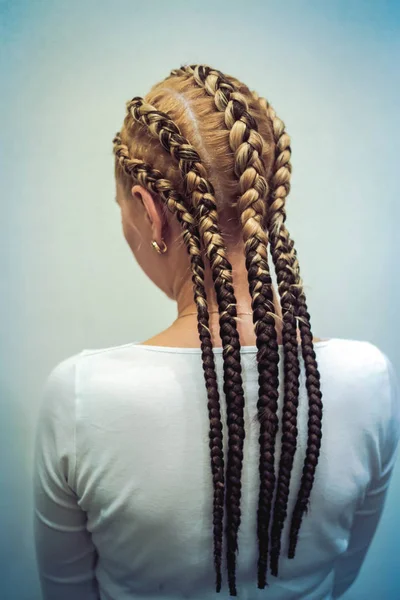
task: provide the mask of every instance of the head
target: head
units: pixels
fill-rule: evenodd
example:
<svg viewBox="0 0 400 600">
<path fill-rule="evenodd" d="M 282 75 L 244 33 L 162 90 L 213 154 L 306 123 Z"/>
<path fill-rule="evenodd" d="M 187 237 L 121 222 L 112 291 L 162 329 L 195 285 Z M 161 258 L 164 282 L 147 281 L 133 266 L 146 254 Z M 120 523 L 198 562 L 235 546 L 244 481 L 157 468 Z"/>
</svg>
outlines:
<svg viewBox="0 0 400 600">
<path fill-rule="evenodd" d="M 230 144 L 230 132 L 226 127 L 223 113 L 216 110 L 214 98 L 206 93 L 190 79 L 181 75 L 175 75 L 154 86 L 144 98 L 145 102 L 167 114 L 198 152 L 215 192 L 221 230 L 231 258 L 244 258 L 242 230 L 237 214 L 238 182 L 233 170 L 233 154 Z M 138 263 L 154 283 L 172 299 L 176 299 L 180 286 L 190 281 L 189 257 L 182 239 L 182 228 L 159 194 L 150 191 L 137 180 L 133 180 L 116 160 L 116 197 L 121 209 L 122 224 L 124 235 Z M 121 141 L 129 147 L 130 155 L 152 166 L 171 182 L 175 190 L 184 197 L 185 192 L 183 179 L 175 159 L 161 148 L 158 138 L 153 137 L 143 125 L 137 122 L 128 114 L 120 133 Z M 247 87 L 232 78 L 247 101 L 250 109 L 259 123 L 262 147 L 261 155 L 268 175 L 270 175 L 274 158 L 274 147 L 271 129 L 265 111 Z M 159 255 L 153 244 L 153 240 L 162 248 L 164 242 L 168 251 Z M 239 138 L 239 129 L 232 134 Z"/>
<path fill-rule="evenodd" d="M 172 298 L 176 298 L 182 286 L 191 278 L 196 306 L 210 421 L 210 453 L 214 492 L 213 517 L 214 551 L 217 592 L 221 587 L 221 562 L 223 511 L 227 511 L 227 561 L 229 589 L 236 596 L 235 572 L 238 532 L 240 525 L 241 476 L 244 438 L 244 399 L 240 357 L 240 342 L 236 322 L 237 313 L 232 264 L 240 253 L 245 263 L 258 351 L 259 388 L 258 417 L 260 425 L 260 490 L 258 512 L 258 588 L 265 587 L 268 556 L 273 576 L 277 575 L 283 525 L 286 517 L 290 479 L 297 438 L 296 422 L 300 371 L 297 349 L 297 332 L 301 337 L 311 415 L 302 482 L 291 521 L 289 558 L 294 558 L 299 528 L 309 500 L 320 449 L 322 408 L 318 371 L 313 350 L 311 328 L 295 248 L 285 225 L 285 202 L 290 189 L 291 162 L 290 139 L 271 105 L 236 79 L 207 66 L 189 66 L 173 71 L 169 77 L 152 88 L 145 98 L 136 97 L 127 103 L 127 113 L 121 130 L 114 139 L 117 199 L 121 207 L 124 235 L 139 263 L 152 280 Z M 218 306 L 224 362 L 224 391 L 227 403 L 229 453 L 225 479 L 218 391 L 209 325 L 206 276 L 212 283 Z M 285 434 L 277 480 L 274 471 L 275 440 L 278 428 L 277 409 L 279 396 L 278 365 L 279 360 L 268 246 L 276 272 L 283 324 L 284 388 L 282 427 Z M 276 483 L 276 501 L 272 503 Z"/>
</svg>

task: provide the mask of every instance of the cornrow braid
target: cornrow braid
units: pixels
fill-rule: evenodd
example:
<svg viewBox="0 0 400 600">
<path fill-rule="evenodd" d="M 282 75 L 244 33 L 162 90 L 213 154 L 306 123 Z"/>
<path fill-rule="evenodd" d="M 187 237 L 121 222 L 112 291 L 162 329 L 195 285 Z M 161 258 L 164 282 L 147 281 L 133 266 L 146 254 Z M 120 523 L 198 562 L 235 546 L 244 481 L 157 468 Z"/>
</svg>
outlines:
<svg viewBox="0 0 400 600">
<path fill-rule="evenodd" d="M 291 153 L 289 137 L 286 133 L 284 124 L 277 116 L 272 106 L 264 99 L 259 98 L 259 102 L 264 108 L 272 126 L 276 145 L 276 153 L 272 181 L 273 190 L 270 197 L 269 212 L 269 227 L 278 231 L 290 263 L 288 271 L 291 275 L 291 286 L 295 300 L 295 313 L 299 326 L 303 359 L 305 364 L 306 384 L 309 399 L 308 434 L 307 446 L 300 489 L 292 517 L 289 539 L 289 546 L 288 557 L 294 559 L 298 536 L 303 516 L 308 511 L 308 505 L 319 457 L 322 435 L 322 416 L 323 412 L 322 397 L 320 386 L 320 377 L 313 344 L 313 336 L 297 257 L 297 253 L 285 225 L 285 201 L 290 189 L 290 177 L 292 169 L 290 161 Z"/>
<path fill-rule="evenodd" d="M 263 145 L 256 121 L 249 113 L 246 99 L 221 72 L 202 66 L 184 68 L 214 98 L 217 109 L 225 114 L 225 122 L 230 132 L 230 145 L 235 154 L 235 174 L 239 178 L 241 198 L 237 201 L 243 227 L 250 291 L 253 301 L 255 327 L 259 351 L 258 362 L 260 381 L 259 404 L 268 407 L 268 398 L 274 395 L 273 409 L 275 414 L 275 422 L 272 427 L 273 437 L 271 441 L 268 429 L 264 426 L 261 431 L 260 494 L 260 512 L 266 519 L 266 524 L 259 524 L 259 531 L 266 531 L 265 539 L 260 540 L 259 577 L 259 587 L 265 587 L 265 574 L 267 562 L 269 513 L 274 487 L 264 490 L 266 473 L 274 475 L 274 448 L 277 425 L 276 415 L 278 391 L 278 359 L 275 324 L 273 314 L 267 310 L 268 305 L 273 306 L 272 286 L 267 257 L 268 236 L 263 226 L 266 218 L 265 198 L 268 192 L 268 186 L 265 177 L 265 168 L 261 156 Z M 296 445 L 297 432 L 296 428 L 300 370 L 297 347 L 297 332 L 294 314 L 294 299 L 288 282 L 287 264 L 279 237 L 271 233 L 270 238 L 271 250 L 276 270 L 283 317 L 284 379 L 283 427 L 282 448 L 271 538 L 271 565 L 273 575 L 277 574 L 277 558 L 279 554 L 280 539 L 288 501 L 290 477 Z M 263 465 L 263 455 L 270 457 L 272 447 L 272 461 Z M 273 363 L 271 360 L 271 345 L 275 354 Z M 268 513 L 264 516 L 262 509 L 266 504 Z"/>
<path fill-rule="evenodd" d="M 210 423 L 209 441 L 214 492 L 213 505 L 214 562 L 216 574 L 216 591 L 221 592 L 221 568 L 223 533 L 224 496 L 225 490 L 223 440 L 220 403 L 211 337 L 209 326 L 209 317 L 204 280 L 204 263 L 201 255 L 199 233 L 193 217 L 189 210 L 185 207 L 184 199 L 175 191 L 171 183 L 159 172 L 141 160 L 131 158 L 128 147 L 123 143 L 118 132 L 113 141 L 115 154 L 122 168 L 126 174 L 153 193 L 158 195 L 170 211 L 175 215 L 183 230 L 183 239 L 190 257 L 195 302 L 197 307 L 198 331 L 201 345 L 202 361 L 208 400 L 208 407 Z"/>
<path fill-rule="evenodd" d="M 166 113 L 159 111 L 139 97 L 134 97 L 127 107 L 134 120 L 145 125 L 153 136 L 158 138 L 163 148 L 175 158 L 184 177 L 185 191 L 192 200 L 198 218 L 200 234 L 209 260 L 217 297 L 224 362 L 224 390 L 227 402 L 228 440 L 228 459 L 226 481 L 228 582 L 231 595 L 236 596 L 236 562 L 237 540 L 241 517 L 240 507 L 241 491 L 241 475 L 243 459 L 243 448 L 245 436 L 244 423 L 244 397 L 241 370 L 239 336 L 235 319 L 237 315 L 235 296 L 232 283 L 232 268 L 227 258 L 225 247 L 219 227 L 216 203 L 212 184 L 206 177 L 206 172 L 199 155 L 193 146 L 181 134 L 179 129 Z"/>
</svg>

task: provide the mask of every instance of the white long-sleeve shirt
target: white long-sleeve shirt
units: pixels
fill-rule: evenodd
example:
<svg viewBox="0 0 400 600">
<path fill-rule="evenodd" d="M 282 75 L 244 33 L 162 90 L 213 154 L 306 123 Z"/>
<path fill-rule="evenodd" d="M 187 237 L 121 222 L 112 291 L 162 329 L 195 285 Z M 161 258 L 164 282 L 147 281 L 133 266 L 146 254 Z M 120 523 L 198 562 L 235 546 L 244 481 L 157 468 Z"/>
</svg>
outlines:
<svg viewBox="0 0 400 600">
<path fill-rule="evenodd" d="M 37 559 L 44 600 L 133 600 L 190 598 L 205 600 L 229 598 L 226 575 L 225 544 L 223 551 L 223 586 L 220 594 L 216 594 L 213 562 L 212 485 L 209 449 L 209 421 L 200 350 L 154 347 L 131 343 L 98 350 L 85 350 L 57 364 L 46 381 L 37 425 L 34 460 L 34 519 Z M 392 473 L 400 431 L 400 394 L 391 362 L 375 345 L 365 342 L 332 338 L 315 344 L 323 397 L 322 446 L 308 513 L 304 516 L 294 560 L 287 559 L 289 524 L 301 477 L 306 444 L 308 403 L 302 360 L 298 420 L 298 442 L 292 474 L 287 517 L 283 532 L 279 577 L 268 576 L 268 590 L 257 589 L 257 539 L 256 526 L 259 482 L 259 427 L 257 419 L 258 379 L 255 346 L 241 349 L 245 398 L 245 438 L 237 564 L 237 591 L 239 600 L 298 600 L 337 599 L 355 580 L 377 527 Z M 222 349 L 215 349 L 222 413 L 225 454 L 227 459 L 226 403 L 222 391 Z M 282 409 L 283 352 L 280 346 L 280 383 L 279 417 Z M 281 434 L 279 430 L 276 446 L 276 470 L 280 456 Z"/>
</svg>

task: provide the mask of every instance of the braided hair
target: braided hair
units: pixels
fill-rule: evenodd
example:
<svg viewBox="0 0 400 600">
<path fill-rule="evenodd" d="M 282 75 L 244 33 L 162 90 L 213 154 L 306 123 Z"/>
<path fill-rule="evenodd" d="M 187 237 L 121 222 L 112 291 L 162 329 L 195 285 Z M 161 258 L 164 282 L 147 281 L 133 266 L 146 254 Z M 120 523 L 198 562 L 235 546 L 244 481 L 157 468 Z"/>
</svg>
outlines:
<svg viewBox="0 0 400 600">
<path fill-rule="evenodd" d="M 288 557 L 294 559 L 298 536 L 303 516 L 307 511 L 320 451 L 322 435 L 322 395 L 320 387 L 320 376 L 313 344 L 313 337 L 307 305 L 296 252 L 294 244 L 285 226 L 285 201 L 290 189 L 290 177 L 292 169 L 290 161 L 291 152 L 290 145 L 290 137 L 286 134 L 284 124 L 277 116 L 272 106 L 264 98 L 260 102 L 267 114 L 273 128 L 276 145 L 276 156 L 273 177 L 274 191 L 270 199 L 269 213 L 272 220 L 274 214 L 278 213 L 277 221 L 284 250 L 288 258 L 288 271 L 291 275 L 291 286 L 295 299 L 295 312 L 299 325 L 301 337 L 301 344 L 306 376 L 306 386 L 309 400 L 308 433 L 307 446 L 300 489 L 292 517 L 289 539 L 289 548 Z"/>
<path fill-rule="evenodd" d="M 201 255 L 199 233 L 193 217 L 184 204 L 183 200 L 174 189 L 170 181 L 166 180 L 159 172 L 141 160 L 130 158 L 128 147 L 122 141 L 119 132 L 113 140 L 115 154 L 121 168 L 134 180 L 162 199 L 171 213 L 175 215 L 183 230 L 183 239 L 190 257 L 194 297 L 197 309 L 198 327 L 202 356 L 202 360 L 205 382 L 208 398 L 208 405 L 210 424 L 209 436 L 210 440 L 211 464 L 214 486 L 213 510 L 214 560 L 216 572 L 216 588 L 219 592 L 221 588 L 221 562 L 223 533 L 224 483 L 224 462 L 222 429 L 219 394 L 215 367 L 215 363 L 209 326 L 209 317 L 204 280 L 204 263 Z"/>
<path fill-rule="evenodd" d="M 275 439 L 278 429 L 277 409 L 279 394 L 278 367 L 279 359 L 271 279 L 267 249 L 269 244 L 276 272 L 283 319 L 284 381 L 282 450 L 271 530 L 271 573 L 277 576 L 281 533 L 286 516 L 290 479 L 297 436 L 296 428 L 300 370 L 297 343 L 297 321 L 300 331 L 310 404 L 308 444 L 301 487 L 292 520 L 289 556 L 293 557 L 303 514 L 307 509 L 318 457 L 321 429 L 322 407 L 318 373 L 307 309 L 294 245 L 285 227 L 284 203 L 288 193 L 291 168 L 289 139 L 270 105 L 236 80 L 206 66 L 190 66 L 173 71 L 165 81 L 157 84 L 146 98 L 135 97 L 128 104 L 124 126 L 127 142 L 123 144 L 120 133 L 115 137 L 116 177 L 130 186 L 133 178 L 160 197 L 182 226 L 184 240 L 190 256 L 210 420 L 210 446 L 214 491 L 213 523 L 214 527 L 214 557 L 217 593 L 221 588 L 221 554 L 225 488 L 221 420 L 204 282 L 204 270 L 200 250 L 202 242 L 210 267 L 218 303 L 224 367 L 224 391 L 227 402 L 228 436 L 228 460 L 226 477 L 227 545 L 228 582 L 231 595 L 236 595 L 236 563 L 237 539 L 240 523 L 241 475 L 245 434 L 243 416 L 244 400 L 240 360 L 240 343 L 236 323 L 236 300 L 232 283 L 232 273 L 218 217 L 236 206 L 239 214 L 243 238 L 256 337 L 259 379 L 258 417 L 260 424 L 260 489 L 258 511 L 258 588 L 265 588 L 269 540 L 269 529 L 276 478 L 274 468 Z M 210 155 L 209 146 L 218 148 L 218 172 Z M 160 155 L 151 144 L 156 138 L 167 153 Z M 148 163 L 156 156 L 163 174 Z M 191 117 L 189 122 L 182 119 L 182 104 Z M 209 125 L 202 137 L 201 130 L 205 122 Z M 197 141 L 198 151 L 188 140 Z M 195 107 L 198 121 L 192 118 Z M 213 175 L 213 185 L 207 173 Z M 181 133 L 182 124 L 187 135 Z M 144 162 L 146 153 L 150 161 Z"/>
<path fill-rule="evenodd" d="M 237 316 L 236 303 L 232 282 L 232 268 L 227 258 L 224 242 L 219 227 L 214 189 L 206 174 L 199 155 L 193 146 L 181 134 L 179 129 L 166 113 L 158 111 L 151 105 L 146 103 L 140 97 L 135 97 L 128 105 L 128 109 L 135 120 L 147 126 L 151 134 L 159 138 L 161 144 L 177 161 L 184 180 L 185 192 L 191 199 L 196 213 L 203 242 L 210 264 L 217 297 L 220 321 L 220 333 L 223 346 L 224 368 L 224 391 L 227 401 L 228 428 L 229 432 L 226 492 L 228 503 L 227 509 L 228 524 L 227 528 L 228 540 L 227 558 L 230 593 L 236 596 L 235 569 L 238 530 L 240 525 L 241 474 L 243 457 L 243 447 L 245 435 L 244 426 L 244 397 L 241 373 L 240 354 L 240 344 L 235 317 Z"/>
<path fill-rule="evenodd" d="M 179 70 L 190 76 L 214 98 L 217 110 L 224 112 L 226 125 L 230 131 L 230 145 L 235 154 L 234 173 L 239 180 L 240 192 L 238 208 L 242 224 L 250 293 L 253 301 L 253 313 L 258 351 L 259 391 L 258 407 L 260 414 L 266 413 L 266 418 L 260 422 L 260 489 L 258 515 L 259 556 L 258 569 L 258 585 L 259 589 L 265 588 L 268 548 L 268 531 L 273 493 L 275 485 L 274 462 L 275 439 L 278 427 L 277 411 L 278 389 L 278 349 L 273 310 L 272 282 L 267 259 L 268 234 L 265 228 L 268 186 L 265 176 L 265 167 L 261 157 L 263 142 L 258 130 L 257 122 L 249 112 L 246 97 L 219 72 L 206 67 L 196 66 Z M 285 507 L 288 496 L 291 468 L 296 447 L 296 419 L 299 389 L 299 362 L 297 350 L 297 331 L 294 313 L 294 300 L 289 287 L 285 261 L 281 258 L 282 248 L 274 227 L 270 235 L 270 245 L 276 269 L 283 320 L 284 374 L 284 403 L 282 448 L 272 533 L 272 554 L 275 568 L 277 546 L 283 524 Z"/>
</svg>

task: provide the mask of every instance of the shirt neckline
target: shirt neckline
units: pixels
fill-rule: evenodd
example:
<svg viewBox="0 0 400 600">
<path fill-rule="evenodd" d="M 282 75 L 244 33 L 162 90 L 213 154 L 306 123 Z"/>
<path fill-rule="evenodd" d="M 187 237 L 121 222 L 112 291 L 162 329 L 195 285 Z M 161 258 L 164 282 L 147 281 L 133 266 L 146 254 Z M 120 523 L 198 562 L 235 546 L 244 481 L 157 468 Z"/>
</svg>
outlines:
<svg viewBox="0 0 400 600">
<path fill-rule="evenodd" d="M 139 342 L 133 342 L 130 344 L 134 347 L 140 348 L 148 351 L 170 353 L 191 354 L 201 354 L 201 347 L 194 348 L 163 346 L 144 345 Z M 336 338 L 331 338 L 313 343 L 314 348 L 321 348 L 330 344 L 336 340 Z M 241 346 L 240 352 L 244 354 L 255 353 L 258 351 L 257 347 L 254 345 L 252 346 Z M 224 348 L 220 347 L 214 347 L 213 350 L 215 354 L 222 354 Z M 278 349 L 281 353 L 283 350 L 283 344 L 278 345 Z M 301 345 L 297 348 L 301 351 Z"/>
</svg>

